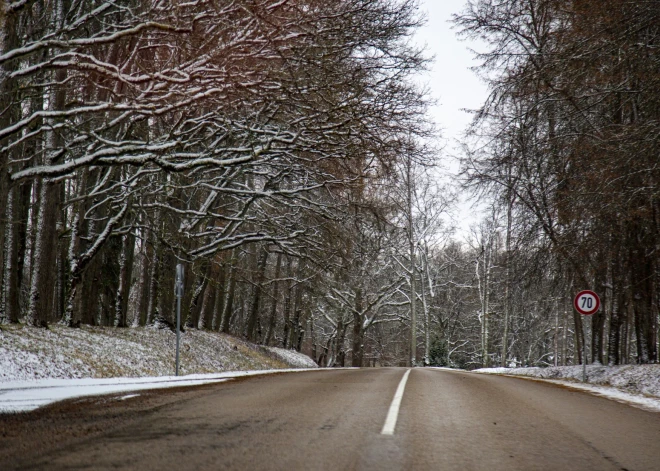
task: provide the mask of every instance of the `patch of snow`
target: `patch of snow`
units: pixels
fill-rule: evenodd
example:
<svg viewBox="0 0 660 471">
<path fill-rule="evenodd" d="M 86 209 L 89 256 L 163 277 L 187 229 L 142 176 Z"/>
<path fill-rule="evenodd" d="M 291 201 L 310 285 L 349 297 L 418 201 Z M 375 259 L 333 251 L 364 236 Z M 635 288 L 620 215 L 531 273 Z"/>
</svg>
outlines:
<svg viewBox="0 0 660 471">
<path fill-rule="evenodd" d="M 269 351 L 273 353 L 278 357 L 289 364 L 295 367 L 304 368 L 317 368 L 318 366 L 314 360 L 308 356 L 294 350 L 289 350 L 281 348 L 275 347 L 266 347 Z"/>
<path fill-rule="evenodd" d="M 316 369 L 281 369 L 273 370 L 238 371 L 215 374 L 202 374 L 182 376 L 149 377 L 145 378 L 65 379 L 44 379 L 28 381 L 12 381 L 0 383 L 0 412 L 26 412 L 48 404 L 66 399 L 151 389 L 160 389 L 223 382 L 232 378 L 277 373 L 287 373 L 318 370 Z M 121 398 L 132 397 L 136 394 Z"/>
<path fill-rule="evenodd" d="M 312 359 L 301 353 L 274 347 L 261 347 L 221 333 L 190 329 L 181 335 L 180 377 L 170 376 L 175 370 L 175 335 L 170 329 L 146 328 L 109 328 L 85 326 L 74 329 L 52 324 L 48 329 L 34 328 L 18 325 L 3 325 L 0 331 L 0 412 L 27 411 L 55 401 L 75 397 L 159 388 L 201 384 L 222 381 L 239 376 L 289 371 L 293 368 L 307 369 L 318 368 Z"/>
<path fill-rule="evenodd" d="M 175 368 L 175 334 L 168 329 L 146 328 L 107 328 L 85 326 L 75 329 L 54 325 L 47 329 L 8 325 L 2 327 L 2 340 L 0 344 L 0 382 L 46 378 L 97 378 L 120 377 L 150 377 L 171 375 Z M 230 371 L 277 369 L 297 367 L 311 368 L 317 366 L 310 358 L 302 354 L 272 347 L 260 347 L 224 334 L 190 329 L 181 335 L 181 375 L 214 373 Z"/>
<path fill-rule="evenodd" d="M 587 365 L 587 383 L 582 383 L 583 365 L 540 368 L 536 367 L 528 368 L 486 368 L 475 370 L 476 373 L 521 376 L 563 385 L 571 388 L 585 391 L 644 409 L 660 413 L 660 365 L 630 365 L 604 366 L 600 364 Z"/>
</svg>

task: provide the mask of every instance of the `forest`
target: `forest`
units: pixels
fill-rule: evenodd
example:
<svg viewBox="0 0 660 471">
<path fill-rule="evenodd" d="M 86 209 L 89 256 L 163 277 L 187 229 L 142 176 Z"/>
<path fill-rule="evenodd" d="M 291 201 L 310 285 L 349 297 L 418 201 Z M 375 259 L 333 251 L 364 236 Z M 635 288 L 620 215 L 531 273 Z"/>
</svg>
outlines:
<svg viewBox="0 0 660 471">
<path fill-rule="evenodd" d="M 657 363 L 660 297 L 660 1 L 634 0 L 469 0 L 452 22 L 458 35 L 483 41 L 477 72 L 491 91 L 461 142 L 460 173 L 449 182 L 440 176 L 449 158 L 427 113 L 432 100 L 420 79 L 432 59 L 410 39 L 425 20 L 417 0 L 12 0 L 0 5 L 0 322 L 45 328 L 54 323 L 114 328 L 171 327 L 175 324 L 175 266 L 184 264 L 183 328 L 223 332 L 255 343 L 299 350 L 324 366 L 430 365 L 458 367 Z M 486 209 L 467 235 L 455 231 L 458 194 L 467 192 Z M 602 308 L 587 320 L 572 309 L 573 296 L 584 288 L 600 294 Z"/>
</svg>

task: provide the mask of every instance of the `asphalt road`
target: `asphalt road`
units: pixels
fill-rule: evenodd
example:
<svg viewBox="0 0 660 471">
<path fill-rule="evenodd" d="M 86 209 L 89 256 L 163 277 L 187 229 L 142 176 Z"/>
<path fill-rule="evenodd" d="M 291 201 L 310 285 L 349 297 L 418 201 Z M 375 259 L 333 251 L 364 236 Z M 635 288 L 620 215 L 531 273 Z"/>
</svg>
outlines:
<svg viewBox="0 0 660 471">
<path fill-rule="evenodd" d="M 415 369 L 410 372 L 400 403 L 393 434 L 385 436 L 382 431 L 396 391 L 406 371 L 402 368 L 327 370 L 255 377 L 147 398 L 143 396 L 120 401 L 109 398 L 75 402 L 0 422 L 0 432 L 7 437 L 5 452 L 16 443 L 30 443 L 18 456 L 0 452 L 0 469 L 59 469 L 210 470 L 349 470 L 353 469 L 396 470 L 535 470 L 660 470 L 660 415 L 570 389 L 528 380 L 431 369 Z"/>
</svg>

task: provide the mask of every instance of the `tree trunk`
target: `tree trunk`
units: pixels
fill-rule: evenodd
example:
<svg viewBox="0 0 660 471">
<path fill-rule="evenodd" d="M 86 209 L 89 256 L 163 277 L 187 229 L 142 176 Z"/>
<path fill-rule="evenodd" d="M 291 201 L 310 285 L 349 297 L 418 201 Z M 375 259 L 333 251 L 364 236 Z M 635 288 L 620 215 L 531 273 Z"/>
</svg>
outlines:
<svg viewBox="0 0 660 471">
<path fill-rule="evenodd" d="M 157 236 L 150 231 L 152 242 L 152 252 L 153 254 L 150 265 L 151 265 L 148 280 L 148 298 L 146 314 L 146 319 L 145 321 L 147 325 L 153 323 L 157 315 L 157 294 L 159 290 L 160 280 L 160 244 L 157 239 Z"/>
<path fill-rule="evenodd" d="M 220 276 L 216 282 L 214 288 L 215 294 L 211 326 L 212 330 L 215 331 L 220 330 L 220 326 L 222 321 L 222 316 L 225 298 L 225 289 L 226 279 L 228 278 L 227 274 L 228 268 L 226 263 L 223 263 L 219 270 Z"/>
<path fill-rule="evenodd" d="M 217 281 L 217 264 L 212 261 L 209 264 L 206 276 L 207 280 L 205 288 L 202 297 L 202 301 L 199 312 L 197 327 L 200 330 L 212 328 L 213 307 L 215 302 L 215 298 Z"/>
<path fill-rule="evenodd" d="M 620 314 L 624 308 L 624 291 L 620 290 L 613 305 L 610 320 L 610 326 L 608 348 L 608 357 L 610 365 L 617 365 L 621 364 L 621 357 L 620 353 L 621 345 L 621 318 L 624 317 Z"/>
<path fill-rule="evenodd" d="M 221 326 L 221 331 L 228 334 L 230 330 L 231 318 L 233 312 L 233 308 L 235 293 L 237 275 L 236 272 L 237 268 L 236 266 L 237 260 L 236 253 L 236 249 L 233 249 L 230 260 L 228 278 L 227 282 L 228 286 L 226 290 L 226 297 L 224 302 Z"/>
<path fill-rule="evenodd" d="M 132 326 L 134 327 L 146 325 L 146 321 L 149 296 L 149 283 L 150 263 L 150 258 L 149 254 L 150 246 L 147 242 L 149 231 L 147 230 L 142 233 L 140 241 L 139 262 L 137 278 L 137 282 L 135 286 L 136 292 L 134 301 Z"/>
<path fill-rule="evenodd" d="M 0 159 L 0 270 L 3 282 L 0 288 L 0 321 L 4 318 L 12 323 L 19 316 L 15 302 L 17 285 L 9 285 L 12 277 L 9 271 L 16 269 L 15 261 L 12 256 L 17 241 L 14 237 L 12 222 L 16 220 L 14 216 L 17 205 L 17 196 L 18 188 L 10 183 L 10 176 L 9 155 L 3 155 Z M 13 67 L 19 67 L 19 63 L 9 61 L 0 65 L 0 129 L 4 129 L 11 125 L 20 111 L 18 96 L 18 81 L 10 77 Z M 18 14 L 9 10 L 10 2 L 0 2 L 0 55 L 10 51 L 18 45 Z M 0 139 L 0 148 L 5 146 L 10 142 L 10 138 Z"/>
<path fill-rule="evenodd" d="M 319 361 L 317 349 L 318 349 L 317 342 L 317 338 L 315 334 L 314 316 L 310 314 L 310 326 L 311 348 L 311 354 L 312 358 L 315 362 Z"/>
<path fill-rule="evenodd" d="M 7 204 L 7 214 L 5 248 L 6 258 L 3 276 L 3 285 L 4 289 L 0 296 L 4 294 L 3 301 L 3 310 L 6 322 L 18 324 L 21 312 L 21 302 L 20 295 L 24 281 L 24 271 L 27 240 L 27 232 L 30 203 L 31 183 L 16 184 L 11 190 Z"/>
<path fill-rule="evenodd" d="M 292 311 L 294 315 L 291 325 L 290 334 L 290 339 L 289 343 L 290 347 L 299 350 L 299 339 L 301 335 L 301 315 L 303 307 L 302 304 L 302 298 L 304 291 L 304 287 L 302 283 L 302 278 L 305 268 L 305 263 L 303 259 L 299 259 L 295 277 L 296 283 L 296 287 L 292 290 L 296 292 L 293 296 Z"/>
<path fill-rule="evenodd" d="M 511 307 L 510 296 L 511 262 L 511 242 L 512 214 L 514 198 L 509 188 L 507 200 L 507 223 L 505 241 L 505 264 L 504 311 L 501 360 L 501 367 L 507 367 L 508 345 L 510 312 Z M 508 178 L 511 179 L 511 167 L 509 166 Z"/>
<path fill-rule="evenodd" d="M 562 359 L 561 366 L 567 366 L 568 344 L 568 310 L 564 308 L 563 315 L 562 340 Z"/>
<path fill-rule="evenodd" d="M 363 298 L 362 291 L 359 287 L 355 292 L 355 305 L 353 311 L 353 337 L 352 360 L 352 367 L 363 367 L 364 343 L 363 314 Z"/>
<path fill-rule="evenodd" d="M 272 298 L 270 314 L 268 324 L 267 331 L 264 343 L 266 345 L 270 345 L 271 339 L 276 326 L 276 319 L 277 309 L 279 297 L 279 280 L 281 268 L 282 253 L 278 252 L 277 258 L 274 277 Z"/>
<path fill-rule="evenodd" d="M 66 303 L 67 299 L 68 271 L 68 248 L 64 241 L 62 235 L 66 233 L 66 226 L 68 219 L 68 211 L 66 207 L 59 215 L 57 223 L 57 227 L 59 244 L 59 248 L 57 256 L 56 283 L 56 291 L 55 302 L 56 308 L 54 314 L 56 319 L 61 323 L 65 316 Z M 67 199 L 66 189 L 64 184 L 60 185 L 61 190 L 60 201 L 65 202 Z"/>
<path fill-rule="evenodd" d="M 642 364 L 656 361 L 655 340 L 655 333 L 653 330 L 654 325 L 652 317 L 656 315 L 653 311 L 653 265 L 651 260 L 638 254 L 643 251 L 639 249 L 636 254 L 636 263 L 632 263 L 635 268 L 632 270 L 633 290 L 633 301 L 635 317 L 635 332 L 637 348 L 637 361 Z"/>
<path fill-rule="evenodd" d="M 59 189 L 57 184 L 47 180 L 42 180 L 39 201 L 35 241 L 32 260 L 32 277 L 26 323 L 33 326 L 48 326 L 49 314 L 53 311 L 56 279 L 57 245 L 57 216 L 59 209 Z"/>
<path fill-rule="evenodd" d="M 57 222 L 60 210 L 61 188 L 62 182 L 57 183 L 49 179 L 41 178 L 41 184 L 33 258 L 32 279 L 27 317 L 28 324 L 35 325 L 47 325 L 49 318 L 49 314 L 55 311 L 55 289 L 57 282 L 57 267 L 58 241 Z M 63 86 L 67 73 L 65 69 L 58 69 L 52 74 L 47 74 L 48 79 L 55 81 L 50 88 L 43 91 L 48 95 L 48 110 L 53 111 L 63 110 L 66 102 L 66 92 Z M 43 150 L 43 164 L 47 166 L 55 164 L 62 158 L 65 152 L 61 137 L 51 128 L 46 134 Z M 46 27 L 56 30 L 61 27 L 64 17 L 64 3 L 60 0 L 53 5 L 54 21 Z M 47 122 L 52 126 L 56 125 L 57 118 L 49 118 Z"/>
<path fill-rule="evenodd" d="M 631 362 L 632 337 L 634 329 L 634 308 L 632 300 L 632 289 L 628 288 L 626 291 L 626 314 L 625 331 L 624 335 L 625 345 L 622 349 L 623 350 L 624 362 L 626 364 L 630 364 Z"/>
<path fill-rule="evenodd" d="M 591 362 L 596 362 L 603 363 L 603 341 L 605 318 L 606 317 L 602 307 L 598 312 L 594 313 L 591 320 L 592 323 Z"/>
<path fill-rule="evenodd" d="M 479 285 L 482 317 L 481 320 L 481 355 L 482 367 L 488 367 L 489 363 L 489 336 L 490 282 L 490 278 L 492 250 L 492 234 L 489 233 L 486 240 L 482 242 L 483 266 L 483 281 L 479 267 L 479 259 L 477 259 L 476 266 L 476 274 Z"/>
<path fill-rule="evenodd" d="M 208 285 L 207 268 L 203 266 L 200 270 L 200 274 L 195 276 L 194 290 L 190 299 L 188 311 L 185 319 L 182 323 L 188 328 L 193 328 L 199 325 L 201 305 L 200 302 Z"/>
<path fill-rule="evenodd" d="M 116 298 L 116 310 L 114 324 L 118 327 L 128 327 L 127 313 L 128 309 L 129 295 L 132 283 L 133 264 L 135 248 L 135 236 L 130 233 L 122 236 L 122 243 L 119 267 L 119 280 Z"/>
<path fill-rule="evenodd" d="M 554 311 L 555 323 L 554 327 L 553 350 L 553 360 L 554 366 L 559 366 L 559 315 L 557 302 L 555 298 L 554 305 Z"/>
<path fill-rule="evenodd" d="M 290 333 L 291 333 L 289 345 L 293 348 L 297 350 L 299 349 L 298 340 L 300 336 L 301 324 L 301 318 L 302 308 L 301 304 L 302 292 L 302 286 L 298 285 L 295 290 L 296 293 L 294 298 L 294 302 L 293 311 L 294 315 L 291 324 L 291 328 Z"/>
<path fill-rule="evenodd" d="M 283 323 L 282 348 L 288 348 L 289 343 L 290 321 L 293 291 L 293 283 L 290 279 L 287 282 L 287 288 L 285 296 Z M 288 277 L 292 277 L 292 263 L 291 259 L 287 255 L 287 265 L 286 272 Z"/>
<path fill-rule="evenodd" d="M 299 316 L 299 324 L 297 342 L 295 350 L 301 353 L 304 340 L 307 330 L 307 326 L 309 315 L 309 311 L 301 309 L 301 316 Z"/>
<path fill-rule="evenodd" d="M 256 342 L 256 330 L 259 313 L 262 287 L 265 277 L 269 252 L 263 247 L 257 263 L 257 272 L 250 310 L 247 323 L 247 339 L 252 342 Z"/>
<path fill-rule="evenodd" d="M 336 359 L 337 357 L 336 363 L 341 367 L 345 367 L 345 357 L 346 355 L 344 347 L 345 340 L 348 323 L 344 322 L 343 313 L 341 315 L 340 322 L 338 325 L 338 331 L 337 344 L 336 348 L 337 350 Z"/>
<path fill-rule="evenodd" d="M 582 320 L 582 316 L 576 311 L 573 312 L 574 324 L 574 332 L 575 358 L 577 358 L 577 364 L 583 364 L 583 359 L 582 352 L 583 354 L 584 333 Z"/>
</svg>

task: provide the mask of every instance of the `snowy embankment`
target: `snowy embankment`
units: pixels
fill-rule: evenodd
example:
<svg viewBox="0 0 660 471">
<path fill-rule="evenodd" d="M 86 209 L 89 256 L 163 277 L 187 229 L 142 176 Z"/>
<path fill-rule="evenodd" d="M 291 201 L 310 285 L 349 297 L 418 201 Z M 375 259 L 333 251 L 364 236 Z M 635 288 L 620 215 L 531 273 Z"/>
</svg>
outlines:
<svg viewBox="0 0 660 471">
<path fill-rule="evenodd" d="M 181 335 L 180 353 L 180 377 L 174 377 L 175 361 L 175 334 L 168 329 L 146 328 L 122 329 L 87 327 L 72 329 L 56 325 L 48 329 L 27 328 L 23 326 L 2 326 L 0 330 L 0 412 L 30 410 L 57 400 L 81 396 L 225 381 L 230 378 L 247 375 L 289 371 L 293 368 L 304 369 L 317 368 L 315 362 L 304 354 L 279 348 L 257 346 L 223 334 L 192 330 L 187 331 Z"/>
<path fill-rule="evenodd" d="M 180 376 L 173 376 L 130 378 L 43 379 L 26 381 L 16 381 L 0 382 L 0 413 L 17 412 L 27 412 L 51 403 L 67 399 L 126 392 L 132 393 L 116 398 L 120 401 L 141 395 L 136 391 L 199 385 L 222 382 L 239 377 L 276 373 L 309 371 L 314 369 L 302 369 L 286 369 L 246 371 L 236 371 L 214 374 L 204 374 Z"/>
<path fill-rule="evenodd" d="M 583 369 L 582 365 L 541 368 L 536 367 L 526 368 L 486 368 L 475 370 L 476 373 L 522 376 L 542 380 L 585 391 L 652 411 L 660 412 L 660 365 L 632 365 L 604 366 L 599 364 L 587 365 L 587 383 L 582 383 Z"/>
</svg>

